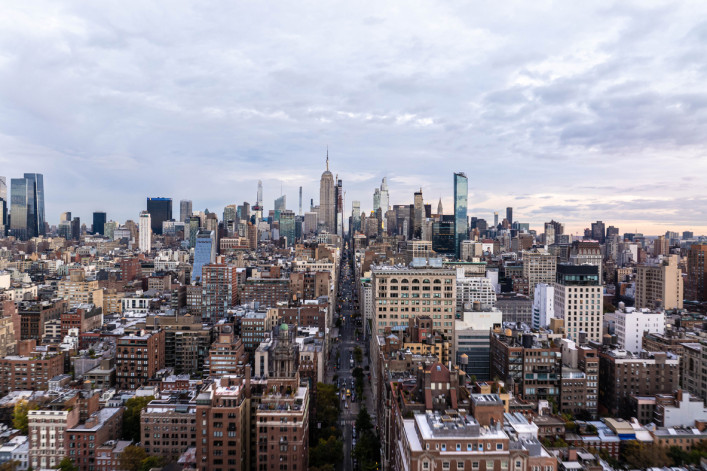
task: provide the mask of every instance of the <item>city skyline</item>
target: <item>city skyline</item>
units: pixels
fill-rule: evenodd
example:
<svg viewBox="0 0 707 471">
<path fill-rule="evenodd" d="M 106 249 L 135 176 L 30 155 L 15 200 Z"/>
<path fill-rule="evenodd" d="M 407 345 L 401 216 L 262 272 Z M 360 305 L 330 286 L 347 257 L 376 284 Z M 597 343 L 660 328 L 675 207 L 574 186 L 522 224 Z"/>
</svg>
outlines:
<svg viewBox="0 0 707 471">
<path fill-rule="evenodd" d="M 327 143 L 331 147 L 332 172 L 343 180 L 347 204 L 357 199 L 369 211 L 374 188 L 387 176 L 391 204 L 408 203 L 421 185 L 426 202 L 452 208 L 451 172 L 470 174 L 469 214 L 492 220 L 493 212 L 512 205 L 517 218 L 537 228 L 550 219 L 562 220 L 572 234 L 598 218 L 625 230 L 657 235 L 673 229 L 707 233 L 705 134 L 705 71 L 700 61 L 707 37 L 700 22 L 707 5 L 672 3 L 645 5 L 605 2 L 584 5 L 518 4 L 507 10 L 479 4 L 470 9 L 450 4 L 329 5 L 299 9 L 233 5 L 218 2 L 195 13 L 188 3 L 174 2 L 168 15 L 139 3 L 98 8 L 58 2 L 0 6 L 3 25 L 0 41 L 0 107 L 6 119 L 0 122 L 1 166 L 8 179 L 32 172 L 45 174 L 47 222 L 56 223 L 61 212 L 72 211 L 86 222 L 93 211 L 106 211 L 110 219 L 136 219 L 147 195 L 195 200 L 195 208 L 220 212 L 224 205 L 255 200 L 254 182 L 264 181 L 266 206 L 283 190 L 293 203 L 300 185 L 304 201 L 315 198 Z"/>
</svg>

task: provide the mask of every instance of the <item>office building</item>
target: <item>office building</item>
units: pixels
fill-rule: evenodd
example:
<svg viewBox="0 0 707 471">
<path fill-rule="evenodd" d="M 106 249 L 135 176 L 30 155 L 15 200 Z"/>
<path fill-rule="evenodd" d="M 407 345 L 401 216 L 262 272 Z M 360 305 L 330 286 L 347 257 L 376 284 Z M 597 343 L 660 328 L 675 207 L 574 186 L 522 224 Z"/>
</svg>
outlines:
<svg viewBox="0 0 707 471">
<path fill-rule="evenodd" d="M 351 221 L 352 226 L 350 229 L 351 233 L 353 234 L 361 231 L 361 212 L 360 201 L 353 201 L 352 204 L 352 223 Z M 306 223 L 305 226 L 308 227 Z"/>
<path fill-rule="evenodd" d="M 554 284 L 554 308 L 556 317 L 564 320 L 567 336 L 570 340 L 579 341 L 581 333 L 587 333 L 587 340 L 602 341 L 603 309 L 602 287 L 599 283 L 598 267 L 591 265 L 579 265 L 559 264 L 557 268 L 556 280 Z"/>
<path fill-rule="evenodd" d="M 320 183 L 320 196 L 319 215 L 318 219 L 329 233 L 336 233 L 336 205 L 335 184 L 333 175 L 329 170 L 329 163 L 328 152 L 327 150 L 326 169 L 321 176 Z"/>
<path fill-rule="evenodd" d="M 286 239 L 286 246 L 290 247 L 294 245 L 296 241 L 296 226 L 295 213 L 290 210 L 283 210 L 279 216 L 279 221 L 280 237 Z"/>
<path fill-rule="evenodd" d="M 144 211 L 140 213 L 139 220 L 139 251 L 148 253 L 151 251 L 152 233 L 152 224 L 150 212 Z M 160 228 L 161 231 L 161 225 Z"/>
<path fill-rule="evenodd" d="M 679 255 L 668 255 L 659 260 L 653 260 L 649 263 L 637 265 L 635 304 L 636 308 L 661 309 L 666 310 L 683 308 L 683 282 L 682 271 L 679 265 Z"/>
<path fill-rule="evenodd" d="M 455 215 L 442 215 L 440 219 L 433 222 L 432 229 L 432 249 L 438 253 L 452 256 L 456 253 L 455 244 L 456 237 L 455 234 Z"/>
<path fill-rule="evenodd" d="M 192 212 L 192 200 L 180 200 L 180 221 L 186 223 L 191 216 Z"/>
<path fill-rule="evenodd" d="M 461 242 L 468 239 L 467 203 L 468 195 L 468 179 L 464 173 L 454 173 L 454 223 L 455 245 L 455 254 L 456 258 L 460 258 Z"/>
<path fill-rule="evenodd" d="M 512 226 L 513 222 L 513 208 L 511 207 L 507 207 L 506 210 L 506 219 L 508 222 L 508 224 Z"/>
<path fill-rule="evenodd" d="M 456 271 L 452 269 L 417 268 L 403 269 L 381 267 L 372 269 L 372 278 L 374 297 L 374 304 L 377 310 L 374 316 L 374 333 L 383 334 L 389 328 L 393 330 L 403 329 L 408 323 L 408 319 L 424 315 L 430 316 L 433 320 L 433 328 L 443 334 L 447 341 L 452 341 L 454 333 L 454 321 L 456 306 Z"/>
<path fill-rule="evenodd" d="M 172 198 L 162 198 L 164 197 L 151 198 L 147 197 L 147 211 L 151 217 L 151 227 L 153 233 L 161 235 L 162 233 L 163 222 L 173 219 L 172 216 Z"/>
<path fill-rule="evenodd" d="M 279 212 L 286 210 L 286 195 L 283 195 L 275 199 L 274 204 L 274 208 L 276 216 Z"/>
<path fill-rule="evenodd" d="M 454 363 L 464 370 L 470 378 L 474 377 L 479 381 L 484 381 L 492 379 L 490 372 L 490 335 L 492 330 L 502 326 L 502 312 L 492 307 L 482 308 L 477 305 L 477 309 L 472 308 L 461 313 L 461 318 L 455 319 L 455 336 L 453 348 L 453 355 Z"/>
<path fill-rule="evenodd" d="M 191 277 L 192 283 L 195 283 L 202 278 L 202 270 L 203 266 L 215 262 L 216 258 L 216 247 L 215 232 L 207 230 L 200 230 L 197 235 L 195 241 L 194 260 Z"/>
<path fill-rule="evenodd" d="M 34 191 L 29 182 L 23 178 L 13 178 L 11 181 L 11 196 L 10 219 L 10 227 L 12 235 L 21 240 L 27 240 L 34 236 L 30 229 L 30 204 L 34 197 L 29 195 Z"/>
<path fill-rule="evenodd" d="M 94 212 L 93 217 L 92 232 L 95 234 L 105 235 L 104 230 L 105 224 L 107 220 L 107 216 L 105 212 Z"/>
<path fill-rule="evenodd" d="M 413 239 L 420 239 L 422 235 L 422 222 L 425 214 L 424 209 L 422 190 L 414 193 L 413 224 Z"/>
<path fill-rule="evenodd" d="M 605 242 L 606 233 L 605 229 L 605 225 L 602 221 L 598 221 L 591 224 L 591 238 L 602 244 Z"/>
</svg>

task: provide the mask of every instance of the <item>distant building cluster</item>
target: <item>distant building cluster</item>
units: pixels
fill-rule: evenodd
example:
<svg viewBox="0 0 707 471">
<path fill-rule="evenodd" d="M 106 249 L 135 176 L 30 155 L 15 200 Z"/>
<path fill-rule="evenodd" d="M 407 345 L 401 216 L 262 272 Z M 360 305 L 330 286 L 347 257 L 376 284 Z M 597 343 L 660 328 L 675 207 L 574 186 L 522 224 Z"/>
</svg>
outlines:
<svg viewBox="0 0 707 471">
<path fill-rule="evenodd" d="M 626 459 L 626 451 L 636 444 L 699 453 L 705 450 L 707 421 L 707 238 L 688 231 L 650 237 L 594 221 L 581 237 L 565 233 L 563 223 L 552 220 L 533 230 L 511 206 L 488 221 L 468 214 L 470 180 L 463 172 L 452 173 L 453 209 L 426 202 L 421 189 L 409 196 L 409 204 L 394 204 L 386 178 L 373 191 L 372 212 L 363 211 L 361 201 L 345 202 L 344 181 L 329 170 L 329 157 L 320 180 L 318 204 L 303 209 L 301 187 L 296 212 L 281 194 L 266 211 L 259 181 L 255 201 L 225 205 L 222 214 L 194 208 L 191 200 L 179 201 L 179 216 L 169 197 L 149 197 L 131 221 L 112 221 L 104 210 L 93 213 L 89 227 L 66 211 L 54 226 L 46 218 L 43 174 L 32 173 L 0 182 L 0 462 L 16 461 L 16 469 L 56 469 L 66 457 L 81 471 L 120 469 L 120 460 L 136 448 L 174 469 L 211 471 L 244 470 L 307 470 L 320 421 L 318 383 L 337 384 L 342 322 L 356 322 L 356 344 L 365 356 L 365 389 L 357 408 L 367 404 L 380 445 L 377 469 L 399 470 L 546 471 L 611 469 Z M 338 405 L 351 405 L 349 386 L 339 390 Z M 25 413 L 27 426 L 20 431 L 12 417 Z M 356 437 L 338 432 L 350 451 Z M 353 306 L 353 318 L 342 315 L 343 303 Z"/>
</svg>

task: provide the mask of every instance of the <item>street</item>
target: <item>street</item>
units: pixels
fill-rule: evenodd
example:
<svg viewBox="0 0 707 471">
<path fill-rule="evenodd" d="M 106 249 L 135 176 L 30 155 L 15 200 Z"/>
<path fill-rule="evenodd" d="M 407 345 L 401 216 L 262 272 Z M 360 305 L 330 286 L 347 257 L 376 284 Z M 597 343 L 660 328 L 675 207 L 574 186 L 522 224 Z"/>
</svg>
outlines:
<svg viewBox="0 0 707 471">
<path fill-rule="evenodd" d="M 338 337 L 333 346 L 327 374 L 327 382 L 338 385 L 341 409 L 339 423 L 344 444 L 344 462 L 337 465 L 337 469 L 348 471 L 354 469 L 353 449 L 355 445 L 354 430 L 357 415 L 360 410 L 362 399 L 366 401 L 366 406 L 370 414 L 373 409 L 371 401 L 372 396 L 366 367 L 368 360 L 362 334 L 361 320 L 353 317 L 356 312 L 355 301 L 354 279 L 348 251 L 343 251 L 341 264 L 337 305 L 337 309 L 341 323 L 338 333 Z M 353 371 L 357 367 L 364 369 L 364 389 L 363 398 L 356 397 L 355 382 Z M 362 350 L 363 358 L 360 364 L 355 362 L 354 350 L 358 346 Z M 338 381 L 333 381 L 336 375 Z"/>
</svg>

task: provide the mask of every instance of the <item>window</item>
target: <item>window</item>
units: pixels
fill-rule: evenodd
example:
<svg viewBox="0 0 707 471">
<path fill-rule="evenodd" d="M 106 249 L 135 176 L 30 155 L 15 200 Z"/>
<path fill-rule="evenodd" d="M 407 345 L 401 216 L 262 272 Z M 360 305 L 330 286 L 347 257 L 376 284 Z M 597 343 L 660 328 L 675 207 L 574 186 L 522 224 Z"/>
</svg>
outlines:
<svg viewBox="0 0 707 471">
<path fill-rule="evenodd" d="M 496 449 L 498 450 L 502 450 L 503 448 L 503 447 L 502 443 L 497 443 L 496 445 Z"/>
<path fill-rule="evenodd" d="M 450 469 L 450 463 L 448 462 L 443 462 L 442 468 L 445 469 Z"/>
<path fill-rule="evenodd" d="M 423 462 L 423 469 L 429 469 L 429 462 L 425 462 L 427 461 Z"/>
<path fill-rule="evenodd" d="M 457 464 L 457 468 L 458 470 L 462 470 L 466 467 L 465 466 L 463 461 L 458 461 Z"/>
<path fill-rule="evenodd" d="M 474 469 L 478 469 L 479 467 L 479 463 L 478 461 L 474 461 L 473 463 L 472 461 L 472 468 Z"/>
</svg>

